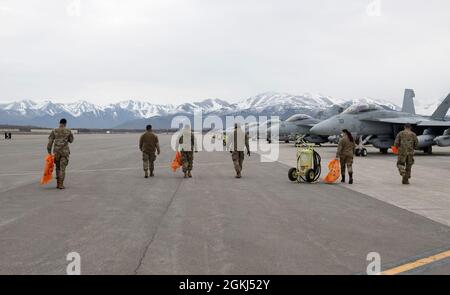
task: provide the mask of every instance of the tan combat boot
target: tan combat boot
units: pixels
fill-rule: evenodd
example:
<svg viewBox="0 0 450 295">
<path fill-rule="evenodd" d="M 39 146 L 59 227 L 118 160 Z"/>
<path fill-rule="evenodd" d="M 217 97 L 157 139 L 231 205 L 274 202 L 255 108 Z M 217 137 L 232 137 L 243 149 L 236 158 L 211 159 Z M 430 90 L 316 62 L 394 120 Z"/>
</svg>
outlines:
<svg viewBox="0 0 450 295">
<path fill-rule="evenodd" d="M 242 176 L 241 177 L 241 172 L 237 172 L 236 178 L 241 178 Z"/>
<path fill-rule="evenodd" d="M 187 172 L 184 172 L 184 178 L 188 178 L 188 176 Z"/>
<path fill-rule="evenodd" d="M 148 178 L 148 170 L 144 170 L 145 172 L 145 176 L 143 177 Z"/>
<path fill-rule="evenodd" d="M 63 182 L 65 181 L 61 180 L 60 181 L 59 189 L 61 190 L 65 189 L 65 188 L 63 184 Z"/>
<path fill-rule="evenodd" d="M 57 180 L 57 184 L 56 188 L 59 189 L 60 187 L 60 181 L 58 177 Z"/>
<path fill-rule="evenodd" d="M 154 173 L 153 170 L 150 170 L 150 177 L 154 177 Z"/>
<path fill-rule="evenodd" d="M 191 171 L 188 171 L 188 177 L 191 178 L 192 178 L 192 176 Z"/>
</svg>

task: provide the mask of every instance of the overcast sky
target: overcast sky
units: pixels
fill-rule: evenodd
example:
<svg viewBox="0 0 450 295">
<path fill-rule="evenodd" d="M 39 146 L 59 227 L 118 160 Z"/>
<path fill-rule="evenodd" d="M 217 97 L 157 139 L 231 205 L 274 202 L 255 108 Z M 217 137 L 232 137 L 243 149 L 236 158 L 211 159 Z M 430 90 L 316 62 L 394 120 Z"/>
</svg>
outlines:
<svg viewBox="0 0 450 295">
<path fill-rule="evenodd" d="M 300 94 L 307 92 L 323 94 L 341 98 L 373 97 L 401 103 L 404 87 L 415 88 L 418 100 L 431 101 L 443 98 L 450 90 L 450 0 L 308 0 L 126 0 L 0 0 L 0 102 L 24 99 L 66 101 L 84 99 L 101 104 L 126 99 L 143 99 L 156 103 L 178 103 L 208 98 L 220 98 L 233 101 L 267 91 L 276 91 Z"/>
</svg>

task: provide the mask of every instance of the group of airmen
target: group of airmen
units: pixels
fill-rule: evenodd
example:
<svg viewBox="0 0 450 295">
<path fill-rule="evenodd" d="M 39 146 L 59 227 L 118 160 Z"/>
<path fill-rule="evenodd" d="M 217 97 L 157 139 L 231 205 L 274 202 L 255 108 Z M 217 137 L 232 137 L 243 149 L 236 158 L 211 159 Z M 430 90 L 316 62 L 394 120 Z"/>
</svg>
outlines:
<svg viewBox="0 0 450 295">
<path fill-rule="evenodd" d="M 56 167 L 57 189 L 64 189 L 65 171 L 69 162 L 70 150 L 68 145 L 74 141 L 74 137 L 70 129 L 66 128 L 67 123 L 67 119 L 61 119 L 59 127 L 53 130 L 50 134 L 47 148 L 47 152 L 54 155 L 54 162 Z M 414 152 L 418 145 L 417 135 L 413 132 L 410 124 L 406 124 L 404 130 L 397 134 L 394 145 L 398 150 L 398 155 L 397 166 L 402 179 L 402 184 L 408 184 L 411 177 L 411 170 L 414 163 Z M 246 149 L 248 157 L 250 156 L 249 137 L 247 133 L 242 130 L 239 124 L 235 124 L 234 129 L 227 142 L 227 147 L 230 152 L 236 174 L 235 178 L 241 178 L 245 153 L 244 148 Z M 154 162 L 161 151 L 158 137 L 153 131 L 151 125 L 147 125 L 145 133 L 141 135 L 139 142 L 139 148 L 142 153 L 144 176 L 146 178 L 154 176 Z M 194 154 L 198 151 L 194 133 L 187 124 L 180 133 L 176 141 L 176 150 L 180 150 L 182 163 L 182 170 L 184 174 L 184 178 L 192 178 L 192 174 Z M 338 146 L 336 157 L 340 160 L 341 168 L 341 182 L 346 182 L 346 168 L 349 176 L 349 184 L 353 184 L 353 156 L 356 145 L 352 134 L 347 130 L 343 130 Z"/>
<path fill-rule="evenodd" d="M 407 185 L 411 176 L 411 172 L 414 161 L 414 152 L 418 146 L 418 139 L 416 134 L 412 130 L 412 126 L 409 124 L 405 124 L 404 128 L 405 129 L 398 133 L 394 142 L 394 147 L 396 147 L 398 151 L 397 167 L 402 178 L 402 184 Z M 339 140 L 336 158 L 340 160 L 341 172 L 341 182 L 345 184 L 346 178 L 346 167 L 349 175 L 349 184 L 353 184 L 353 160 L 355 148 L 356 146 L 355 141 L 352 135 L 348 130 L 344 129 Z"/>
<path fill-rule="evenodd" d="M 70 153 L 69 144 L 74 142 L 74 136 L 70 129 L 66 128 L 67 124 L 67 119 L 61 119 L 59 126 L 50 133 L 47 148 L 48 155 L 53 153 L 56 169 L 57 189 L 65 189 L 64 183 L 66 167 L 68 166 Z M 144 176 L 145 178 L 154 177 L 154 164 L 157 155 L 161 153 L 158 136 L 153 131 L 151 125 L 147 125 L 145 133 L 140 136 L 139 143 L 139 148 L 142 153 Z M 198 150 L 195 136 L 189 125 L 186 125 L 180 133 L 176 141 L 176 150 L 179 150 L 181 154 L 182 170 L 184 174 L 184 178 L 192 178 L 192 174 L 194 155 Z M 236 173 L 236 178 L 241 178 L 244 158 L 244 148 L 241 144 L 239 138 L 244 138 L 244 145 L 247 151 L 247 155 L 250 156 L 249 139 L 248 134 L 242 131 L 239 124 L 235 124 L 233 133 L 227 144 L 229 148 Z"/>
<path fill-rule="evenodd" d="M 181 153 L 182 170 L 184 174 L 184 178 L 192 178 L 192 174 L 194 154 L 198 152 L 196 138 L 194 133 L 191 129 L 189 125 L 185 125 L 176 140 L 176 145 L 175 149 Z M 145 133 L 141 135 L 139 143 L 139 148 L 142 153 L 144 176 L 146 178 L 154 176 L 154 163 L 156 156 L 160 154 L 160 149 L 158 136 L 153 131 L 151 125 L 147 125 Z M 232 134 L 227 142 L 227 146 L 231 154 L 233 163 L 236 173 L 236 178 L 241 178 L 244 158 L 244 145 L 248 156 L 250 156 L 249 139 L 248 134 L 243 132 L 239 124 L 236 123 Z M 243 138 L 243 144 L 239 139 Z"/>
</svg>

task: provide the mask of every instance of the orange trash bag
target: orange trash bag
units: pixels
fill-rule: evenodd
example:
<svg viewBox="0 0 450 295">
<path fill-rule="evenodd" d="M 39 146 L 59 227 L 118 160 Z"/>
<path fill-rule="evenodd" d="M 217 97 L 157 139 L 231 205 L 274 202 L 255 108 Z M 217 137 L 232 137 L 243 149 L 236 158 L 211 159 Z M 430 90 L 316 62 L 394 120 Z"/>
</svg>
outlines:
<svg viewBox="0 0 450 295">
<path fill-rule="evenodd" d="M 397 155 L 398 153 L 398 148 L 394 146 L 391 146 L 391 148 L 393 152 L 393 153 Z"/>
<path fill-rule="evenodd" d="M 172 162 L 171 167 L 174 172 L 176 172 L 176 170 L 182 166 L 182 163 L 181 154 L 178 150 L 175 155 L 175 157 L 173 161 Z"/>
<path fill-rule="evenodd" d="M 323 180 L 324 182 L 329 184 L 334 183 L 337 181 L 340 176 L 340 161 L 337 159 L 332 159 L 328 164 L 329 172 Z"/>
<path fill-rule="evenodd" d="M 43 185 L 48 183 L 52 180 L 53 176 L 54 164 L 54 156 L 49 154 L 45 158 L 45 162 L 44 173 L 41 179 L 40 183 Z"/>
</svg>

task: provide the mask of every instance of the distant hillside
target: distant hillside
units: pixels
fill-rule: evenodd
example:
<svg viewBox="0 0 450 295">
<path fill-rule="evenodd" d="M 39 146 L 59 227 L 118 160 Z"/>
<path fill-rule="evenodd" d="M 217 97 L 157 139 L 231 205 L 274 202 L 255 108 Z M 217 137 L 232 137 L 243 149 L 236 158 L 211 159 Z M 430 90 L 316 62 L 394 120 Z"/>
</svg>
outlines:
<svg viewBox="0 0 450 295">
<path fill-rule="evenodd" d="M 294 114 L 303 113 L 320 119 L 324 119 L 338 113 L 352 104 L 364 101 L 374 102 L 387 108 L 399 110 L 397 106 L 385 101 L 367 99 L 347 100 L 348 101 L 332 98 L 327 96 L 306 94 L 300 95 L 293 95 L 285 93 L 267 92 L 240 101 L 236 103 L 231 103 L 218 99 L 209 99 L 198 102 L 186 103 L 176 106 L 169 104 L 165 105 L 153 104 L 149 102 L 129 100 L 104 106 L 95 105 L 86 101 L 65 104 L 48 101 L 38 103 L 30 100 L 26 100 L 10 103 L 0 104 L 0 124 L 21 125 L 29 125 L 47 127 L 55 127 L 61 117 L 68 119 L 70 128 L 124 128 L 129 129 L 142 128 L 147 124 L 151 124 L 158 128 L 169 128 L 172 118 L 178 115 L 192 116 L 195 112 L 202 112 L 204 116 L 211 114 L 223 117 L 230 115 L 279 116 L 283 120 Z"/>
</svg>

